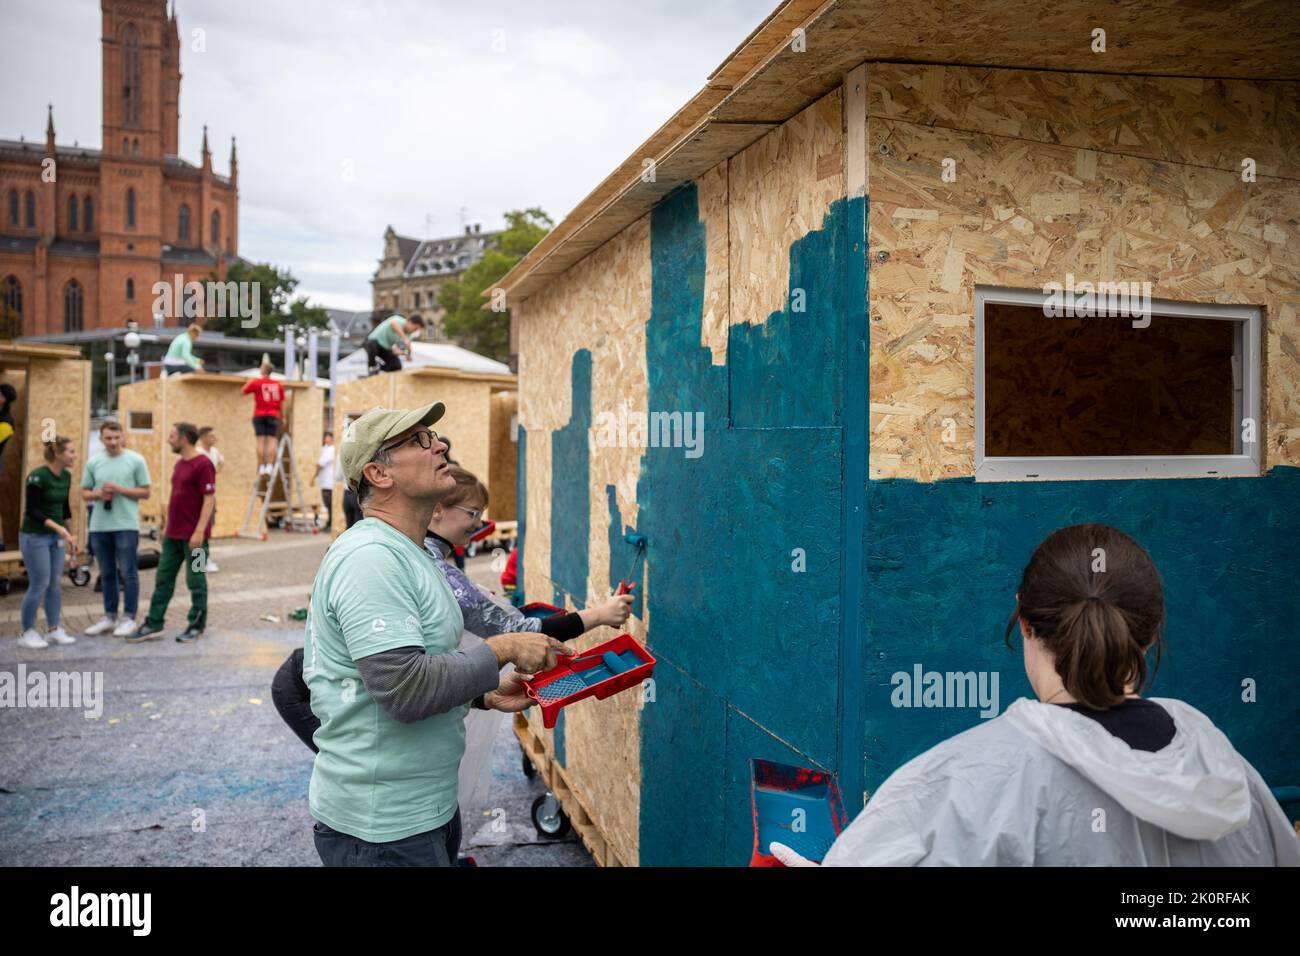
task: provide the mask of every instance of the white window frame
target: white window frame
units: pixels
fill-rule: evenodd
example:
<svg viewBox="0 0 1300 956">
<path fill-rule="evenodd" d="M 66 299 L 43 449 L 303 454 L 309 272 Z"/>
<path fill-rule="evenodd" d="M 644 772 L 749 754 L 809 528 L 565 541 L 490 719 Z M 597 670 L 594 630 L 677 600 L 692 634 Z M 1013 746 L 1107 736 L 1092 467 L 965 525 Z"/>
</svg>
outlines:
<svg viewBox="0 0 1300 956">
<path fill-rule="evenodd" d="M 1156 478 L 1253 477 L 1261 475 L 1262 311 L 1257 305 L 1207 304 L 1151 299 L 1151 312 L 1157 322 L 1160 315 L 1181 316 L 1237 323 L 1234 363 L 1234 387 L 1235 453 L 1226 455 L 1154 456 L 1095 456 L 994 457 L 985 455 L 985 305 L 991 303 L 1042 308 L 1050 294 L 1036 290 L 978 286 L 975 290 L 975 481 L 1007 481 Z M 1242 443 L 1242 424 L 1247 417 L 1255 421 L 1254 442 Z"/>
</svg>

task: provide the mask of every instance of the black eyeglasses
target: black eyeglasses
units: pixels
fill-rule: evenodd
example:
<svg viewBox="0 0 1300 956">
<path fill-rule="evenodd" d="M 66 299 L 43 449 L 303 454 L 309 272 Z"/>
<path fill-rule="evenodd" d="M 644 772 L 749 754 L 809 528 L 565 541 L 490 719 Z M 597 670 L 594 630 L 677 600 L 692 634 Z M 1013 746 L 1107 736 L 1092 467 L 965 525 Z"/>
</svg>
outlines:
<svg viewBox="0 0 1300 956">
<path fill-rule="evenodd" d="M 394 450 L 409 442 L 414 441 L 418 443 L 422 449 L 428 449 L 440 441 L 438 434 L 433 429 L 423 429 L 387 445 L 382 446 L 377 450 L 376 454 L 382 453 Z"/>
</svg>

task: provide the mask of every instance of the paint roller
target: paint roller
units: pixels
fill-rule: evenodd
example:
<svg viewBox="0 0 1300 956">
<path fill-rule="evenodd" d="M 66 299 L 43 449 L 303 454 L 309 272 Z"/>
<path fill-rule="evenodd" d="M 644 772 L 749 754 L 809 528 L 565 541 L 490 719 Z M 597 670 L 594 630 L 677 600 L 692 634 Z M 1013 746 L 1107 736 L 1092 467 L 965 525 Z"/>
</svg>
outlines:
<svg viewBox="0 0 1300 956">
<path fill-rule="evenodd" d="M 612 651 L 607 651 L 602 655 L 602 659 L 605 665 L 610 671 L 613 676 L 627 671 L 641 662 L 630 664 L 623 663 L 618 654 Z"/>
<path fill-rule="evenodd" d="M 620 582 L 616 593 L 620 595 L 630 593 L 637 583 L 630 580 L 638 558 L 642 556 L 647 545 L 647 539 L 645 535 L 637 532 L 626 532 L 624 536 L 624 540 L 635 547 L 634 555 L 627 574 Z"/>
</svg>

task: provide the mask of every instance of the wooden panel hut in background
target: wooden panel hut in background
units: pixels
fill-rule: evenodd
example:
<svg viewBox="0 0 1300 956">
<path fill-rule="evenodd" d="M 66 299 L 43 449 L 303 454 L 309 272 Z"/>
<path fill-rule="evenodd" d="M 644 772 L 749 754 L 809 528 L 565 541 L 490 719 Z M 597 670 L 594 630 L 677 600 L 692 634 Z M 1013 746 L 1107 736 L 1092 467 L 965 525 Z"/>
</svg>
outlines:
<svg viewBox="0 0 1300 956">
<path fill-rule="evenodd" d="M 512 440 L 508 428 L 500 427 L 502 413 L 508 408 L 507 399 L 494 399 L 499 393 L 514 395 L 517 381 L 514 375 L 478 373 L 438 367 L 419 367 L 398 372 L 373 375 L 338 385 L 336 394 L 333 429 L 338 444 L 341 440 L 347 423 L 375 408 L 413 408 L 441 401 L 446 407 L 445 415 L 434 427 L 439 434 L 451 439 L 451 457 L 486 484 L 493 499 L 488 515 L 497 520 L 513 519 L 513 494 L 502 493 L 502 503 L 511 507 L 509 519 L 499 512 L 493 465 L 504 457 L 501 447 Z M 342 506 L 343 495 L 341 482 L 334 497 L 334 533 L 341 533 L 346 527 Z M 509 468 L 513 481 L 513 466 L 502 464 L 501 468 Z"/>
<path fill-rule="evenodd" d="M 1298 702 L 1284 693 L 1242 706 L 1241 680 L 1300 667 L 1294 542 L 1300 537 L 1300 297 L 1300 38 L 1291 3 L 1250 0 L 1167 13 L 1084 0 L 951 3 L 938 0 L 793 0 L 780 6 L 669 121 L 594 190 L 504 280 L 520 374 L 520 586 L 527 598 L 581 608 L 601 599 L 635 559 L 622 535 L 632 529 L 649 537 L 631 631 L 659 658 L 652 688 L 568 707 L 552 731 L 533 712 L 516 720 L 517 732 L 600 864 L 743 864 L 752 852 L 751 757 L 835 772 L 851 814 L 903 762 L 985 717 L 973 708 L 899 709 L 891 702 L 894 672 L 928 671 L 1001 675 L 1001 707 L 1031 692 L 1019 662 L 1000 645 L 1016 582 L 1035 545 L 1059 526 L 1099 520 L 1131 533 L 1150 550 L 1165 580 L 1169 638 L 1183 664 L 1164 665 L 1153 692 L 1185 699 L 1211 716 L 1273 786 L 1296 786 Z M 1261 308 L 1264 320 L 1260 473 L 1247 478 L 975 481 L 976 286 L 1041 291 L 1072 276 L 1094 282 L 1151 282 L 1153 299 Z M 1196 389 L 1223 378 L 1224 342 L 1197 347 L 1212 375 L 1191 367 L 1159 399 L 1135 400 L 1134 415 L 1175 406 L 1220 442 L 1225 422 Z M 617 425 L 629 415 L 700 413 L 704 424 L 702 455 L 643 444 Z M 1116 432 L 1109 421 L 1084 430 L 1108 447 L 1143 446 L 1162 434 L 1163 414 Z M 1056 330 L 1004 335 L 1003 349 L 1032 366 L 1035 349 L 1074 347 Z M 1086 380 L 1063 382 L 1061 403 L 1080 421 L 1106 390 Z M 1018 413 L 1004 423 L 1020 447 L 1039 437 Z M 1170 357 L 1156 337 L 1145 343 L 1150 371 Z M 1008 381 L 1036 388 L 1031 368 L 1010 368 Z M 1094 24 L 1110 34 L 1106 52 L 1092 50 Z M 1186 448 L 1210 447 L 1200 431 L 1187 430 Z"/>
<path fill-rule="evenodd" d="M 6 447 L 0 467 L 0 532 L 6 547 L 17 550 L 25 476 L 32 469 L 44 464 L 43 438 L 46 434 L 71 438 L 78 449 L 72 500 L 72 527 L 85 543 L 85 515 L 76 490 L 88 450 L 91 379 L 91 366 L 75 348 L 0 341 L 0 382 L 12 385 L 19 394 L 12 410 L 16 431 Z"/>
<path fill-rule="evenodd" d="M 245 376 L 210 374 L 185 374 L 145 380 L 118 389 L 118 415 L 126 434 L 127 445 L 144 456 L 153 480 L 154 493 L 141 506 L 142 525 L 163 527 L 172 471 L 177 457 L 166 443 L 169 431 L 177 422 L 189 422 L 197 427 L 212 426 L 218 434 L 218 448 L 226 459 L 217 481 L 216 514 L 213 535 L 217 538 L 238 535 L 257 474 L 256 445 L 251 423 L 254 398 L 240 391 L 249 380 Z M 324 390 L 309 382 L 284 381 L 288 398 L 283 409 L 291 438 L 307 511 L 321 505 L 319 490 L 310 483 L 320 452 L 323 430 Z"/>
</svg>

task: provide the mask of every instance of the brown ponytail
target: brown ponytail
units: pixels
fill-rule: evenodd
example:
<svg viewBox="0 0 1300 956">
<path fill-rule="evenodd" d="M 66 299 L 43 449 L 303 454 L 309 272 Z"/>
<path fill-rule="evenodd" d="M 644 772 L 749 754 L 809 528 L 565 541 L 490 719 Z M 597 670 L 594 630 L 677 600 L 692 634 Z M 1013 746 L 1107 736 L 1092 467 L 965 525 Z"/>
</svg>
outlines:
<svg viewBox="0 0 1300 956">
<path fill-rule="evenodd" d="M 1129 536 L 1104 524 L 1068 526 L 1053 533 L 1038 547 L 1025 570 L 1020 586 L 1018 604 L 1007 626 L 1006 642 L 1022 617 L 1055 660 L 1055 667 L 1067 692 L 1079 702 L 1093 709 L 1105 710 L 1124 700 L 1126 684 L 1142 691 L 1148 680 L 1146 652 L 1156 646 L 1155 676 L 1163 653 L 1164 603 L 1160 577 L 1148 553 Z"/>
<path fill-rule="evenodd" d="M 61 436 L 58 436 L 52 441 L 44 443 L 43 454 L 44 459 L 47 463 L 53 462 L 56 455 L 63 451 L 65 447 L 72 442 L 71 438 Z"/>
</svg>

